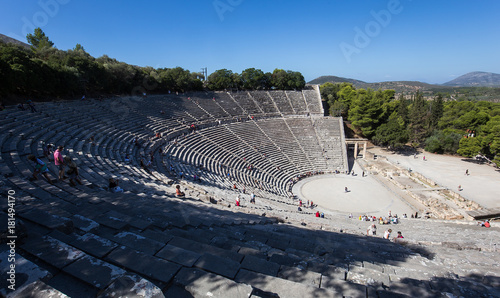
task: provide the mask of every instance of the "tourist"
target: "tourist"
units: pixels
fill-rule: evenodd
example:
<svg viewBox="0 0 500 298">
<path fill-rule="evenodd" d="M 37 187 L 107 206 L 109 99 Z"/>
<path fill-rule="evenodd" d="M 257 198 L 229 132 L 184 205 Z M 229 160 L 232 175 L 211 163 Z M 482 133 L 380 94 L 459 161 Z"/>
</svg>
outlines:
<svg viewBox="0 0 500 298">
<path fill-rule="evenodd" d="M 387 229 L 389 230 L 386 230 L 383 237 L 384 239 L 388 239 L 389 241 L 392 231 L 392 229 Z"/>
<path fill-rule="evenodd" d="M 125 162 L 128 163 L 130 162 L 130 158 L 128 154 L 127 153 L 124 159 Z"/>
<path fill-rule="evenodd" d="M 465 174 L 467 177 L 469 175 L 469 171 L 470 170 L 466 169 Z"/>
<path fill-rule="evenodd" d="M 110 191 L 114 193 L 123 193 L 124 191 L 119 185 L 119 179 L 109 178 L 108 183 L 109 181 L 109 185 L 108 186 Z"/>
<path fill-rule="evenodd" d="M 489 220 L 485 220 L 484 222 L 478 222 L 478 226 L 479 225 L 482 227 L 490 228 L 491 226 Z"/>
<path fill-rule="evenodd" d="M 180 186 L 181 185 L 176 185 L 176 195 L 177 197 L 181 197 L 181 198 L 185 197 L 185 193 L 181 191 Z"/>
<path fill-rule="evenodd" d="M 317 216 L 315 217 L 320 217 L 320 214 L 318 210 L 315 215 Z"/>
<path fill-rule="evenodd" d="M 345 188 L 345 192 L 348 193 L 349 191 L 347 185 Z"/>
<path fill-rule="evenodd" d="M 45 146 L 44 144 L 43 151 L 43 155 L 48 159 L 46 160 L 51 161 L 50 155 L 52 155 L 53 154 L 52 149 L 53 146 L 50 144 L 46 144 Z"/>
<path fill-rule="evenodd" d="M 64 148 L 63 146 L 58 146 L 58 148 L 54 153 L 54 162 L 56 166 L 57 166 L 59 170 L 58 177 L 59 180 L 63 180 L 67 178 L 64 174 L 64 160 L 62 154 L 62 152 Z"/>
<path fill-rule="evenodd" d="M 324 218 L 324 214 L 325 213 L 321 212 L 320 217 L 323 218 Z"/>
<path fill-rule="evenodd" d="M 38 112 L 37 111 L 34 104 L 32 100 L 28 100 L 27 103 L 32 113 Z"/>
<path fill-rule="evenodd" d="M 238 194 L 235 201 L 236 206 L 238 206 L 239 208 L 240 204 L 240 195 Z"/>
<path fill-rule="evenodd" d="M 69 168 L 66 172 L 69 178 L 69 181 L 71 186 L 76 186 L 75 180 L 78 184 L 82 185 L 81 178 L 80 180 L 78 168 L 75 162 L 68 156 L 67 155 L 64 159 L 65 165 Z"/>
<path fill-rule="evenodd" d="M 397 234 L 398 235 L 394 238 L 396 239 L 400 239 L 404 238 L 401 231 L 398 231 Z"/>
<path fill-rule="evenodd" d="M 367 236 L 370 235 L 375 236 L 376 234 L 376 229 L 377 229 L 375 224 L 371 224 L 367 229 Z"/>
<path fill-rule="evenodd" d="M 23 103 L 19 103 L 17 106 L 18 109 L 22 111 L 26 110 Z"/>
<path fill-rule="evenodd" d="M 34 168 L 33 175 L 33 179 L 36 180 L 38 179 L 37 174 L 40 173 L 44 176 L 49 183 L 52 184 L 52 181 L 48 175 L 49 171 L 47 166 L 44 162 L 37 158 L 32 154 L 31 154 L 27 157 L 31 162 L 32 160 Z"/>
</svg>

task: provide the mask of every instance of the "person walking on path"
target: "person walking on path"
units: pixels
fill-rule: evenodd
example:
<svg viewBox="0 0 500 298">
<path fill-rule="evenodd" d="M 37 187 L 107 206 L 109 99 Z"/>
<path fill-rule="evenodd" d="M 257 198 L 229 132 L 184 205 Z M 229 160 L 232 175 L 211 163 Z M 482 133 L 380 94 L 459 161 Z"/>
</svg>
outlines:
<svg viewBox="0 0 500 298">
<path fill-rule="evenodd" d="M 44 162 L 37 158 L 32 154 L 31 154 L 26 158 L 31 161 L 33 162 L 34 170 L 33 175 L 33 179 L 36 180 L 38 179 L 37 175 L 40 173 L 45 177 L 50 184 L 52 184 L 52 181 L 48 175 L 49 170 L 47 166 Z"/>
</svg>

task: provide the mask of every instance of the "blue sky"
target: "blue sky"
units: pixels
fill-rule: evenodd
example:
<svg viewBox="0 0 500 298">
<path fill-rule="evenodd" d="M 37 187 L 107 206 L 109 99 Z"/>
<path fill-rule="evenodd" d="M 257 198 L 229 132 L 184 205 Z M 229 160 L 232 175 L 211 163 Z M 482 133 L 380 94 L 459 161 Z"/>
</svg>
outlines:
<svg viewBox="0 0 500 298">
<path fill-rule="evenodd" d="M 206 66 L 209 73 L 224 67 L 238 73 L 251 66 L 269 72 L 277 68 L 300 71 L 308 81 L 322 75 L 334 75 L 372 82 L 394 80 L 416 80 L 432 83 L 443 83 L 470 71 L 484 71 L 500 73 L 500 0 L 467 1 L 463 0 L 430 1 L 426 0 L 313 0 L 309 1 L 279 0 L 250 0 L 124 1 L 30 0 L 0 0 L 0 33 L 25 41 L 25 35 L 32 32 L 33 26 L 42 28 L 59 49 L 71 49 L 79 42 L 94 57 L 106 55 L 131 64 L 156 67 L 182 67 L 195 72 Z"/>
</svg>

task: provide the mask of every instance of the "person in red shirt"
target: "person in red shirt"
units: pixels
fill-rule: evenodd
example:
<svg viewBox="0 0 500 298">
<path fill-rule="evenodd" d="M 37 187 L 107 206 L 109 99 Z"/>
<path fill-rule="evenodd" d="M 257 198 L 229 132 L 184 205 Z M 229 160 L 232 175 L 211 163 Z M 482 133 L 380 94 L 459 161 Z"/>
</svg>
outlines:
<svg viewBox="0 0 500 298">
<path fill-rule="evenodd" d="M 318 210 L 316 213 L 316 217 L 320 217 L 320 214 Z"/>
<path fill-rule="evenodd" d="M 185 197 L 185 193 L 180 190 L 180 185 L 176 185 L 176 196 L 179 197 Z"/>
<path fill-rule="evenodd" d="M 54 161 L 59 170 L 59 180 L 63 180 L 66 178 L 68 177 L 64 176 L 64 160 L 62 154 L 62 150 L 65 148 L 62 146 L 58 146 L 58 148 L 54 153 Z"/>
</svg>

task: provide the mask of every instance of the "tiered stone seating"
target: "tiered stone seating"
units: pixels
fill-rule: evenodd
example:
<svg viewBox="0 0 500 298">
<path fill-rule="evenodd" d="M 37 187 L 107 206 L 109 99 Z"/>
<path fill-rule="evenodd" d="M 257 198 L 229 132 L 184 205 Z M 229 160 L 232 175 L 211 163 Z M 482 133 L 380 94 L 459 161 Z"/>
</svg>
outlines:
<svg viewBox="0 0 500 298">
<path fill-rule="evenodd" d="M 278 113 L 268 92 L 252 93 L 252 101 L 261 112 L 259 120 L 218 124 L 217 119 L 249 118 L 241 97 L 237 100 L 227 93 L 156 96 L 140 99 L 39 103 L 39 113 L 17 111 L 12 106 L 0 114 L 0 192 L 15 197 L 16 267 L 16 293 L 5 287 L 0 288 L 1 295 L 11 297 L 210 297 L 334 297 L 338 296 L 371 297 L 499 296 L 498 253 L 491 240 L 500 238 L 500 233 L 493 227 L 488 233 L 473 225 L 456 233 L 457 225 L 408 219 L 406 234 L 411 240 L 404 246 L 378 238 L 364 236 L 365 223 L 327 213 L 327 219 L 314 218 L 311 210 L 297 211 L 293 200 L 285 198 L 288 180 L 304 171 L 343 164 L 343 143 L 339 118 L 264 118 Z M 32 167 L 25 157 L 30 153 L 41 157 L 43 142 L 66 146 L 65 155 L 70 155 L 78 164 L 85 185 L 73 187 L 64 182 L 50 184 L 42 178 L 31 182 Z M 168 171 L 170 163 L 187 173 L 195 173 L 197 165 L 203 164 L 202 178 L 205 184 L 197 185 L 189 181 L 178 181 L 186 192 L 186 199 L 175 198 Z M 125 192 L 116 194 L 105 190 L 108 177 L 118 177 Z M 253 191 L 261 187 L 256 204 L 249 204 L 240 189 L 244 184 Z M 155 150 L 155 166 L 145 170 L 139 166 L 140 159 Z M 233 207 L 235 193 L 228 189 L 236 181 L 243 197 L 242 208 Z M 8 222 L 8 204 L 5 198 L 1 203 L 0 221 Z M 218 197 L 207 199 L 203 188 L 218 189 Z M 8 265 L 6 253 L 0 256 L 4 273 Z M 168 143 L 165 161 L 157 150 Z M 189 134 L 189 124 L 200 124 L 200 129 Z M 135 136 L 141 139 L 141 148 L 131 143 Z M 270 98 L 263 106 L 253 97 Z M 160 132 L 166 137 L 153 140 L 154 132 Z M 57 169 L 50 163 L 52 179 L 56 177 Z M 0 234 L 7 235 L 7 226 L 3 224 Z M 4 242 L 0 247 L 6 252 L 10 249 Z M 217 105 L 201 103 L 208 98 Z M 126 154 L 131 158 L 129 164 L 123 160 Z M 249 163 L 255 168 L 251 171 L 245 170 Z M 230 180 L 224 177 L 229 170 Z M 93 135 L 94 145 L 88 140 Z"/>
<path fill-rule="evenodd" d="M 217 103 L 228 113 L 233 116 L 239 116 L 244 115 L 244 112 L 242 108 L 231 96 L 231 95 L 226 92 L 217 92 L 214 94 L 216 94 L 215 98 Z"/>
<path fill-rule="evenodd" d="M 295 114 L 295 112 L 292 105 L 285 92 L 286 91 L 269 91 L 270 96 L 272 97 L 281 114 L 287 115 L 290 114 Z"/>
<path fill-rule="evenodd" d="M 346 148 L 341 144 L 345 144 L 344 136 L 341 134 L 342 130 L 342 123 L 339 118 L 327 117 L 322 118 L 313 118 L 312 121 L 318 137 L 323 148 L 323 152 L 326 157 L 327 161 L 328 167 L 340 170 L 347 170 L 338 165 L 344 164 L 347 159 L 347 155 Z"/>
<path fill-rule="evenodd" d="M 307 105 L 308 111 L 312 114 L 318 114 L 323 115 L 323 108 L 319 92 L 315 87 L 317 86 L 313 86 L 313 90 L 304 90 L 302 91 Z"/>
<path fill-rule="evenodd" d="M 264 112 L 261 106 L 255 103 L 255 102 L 248 92 L 244 91 L 240 92 L 233 92 L 228 94 L 242 107 L 242 108 L 247 114 L 252 115 L 259 114 L 263 114 Z"/>
<path fill-rule="evenodd" d="M 303 115 L 308 113 L 306 102 L 303 93 L 300 91 L 285 91 L 286 94 L 290 100 L 291 103 L 294 111 L 296 112 L 294 113 L 298 115 L 302 114 Z"/>
<path fill-rule="evenodd" d="M 271 97 L 268 92 L 256 91 L 250 91 L 249 93 L 250 95 L 260 107 L 267 115 L 271 116 L 279 114 L 279 112 Z"/>
</svg>

